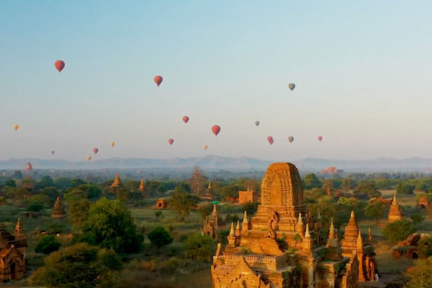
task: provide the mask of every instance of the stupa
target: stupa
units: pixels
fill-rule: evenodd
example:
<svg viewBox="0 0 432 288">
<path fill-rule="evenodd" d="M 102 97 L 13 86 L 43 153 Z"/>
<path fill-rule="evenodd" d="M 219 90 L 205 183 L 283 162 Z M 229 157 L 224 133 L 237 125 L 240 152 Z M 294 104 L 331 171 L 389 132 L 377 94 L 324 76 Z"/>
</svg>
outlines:
<svg viewBox="0 0 432 288">
<path fill-rule="evenodd" d="M 341 241 L 342 249 L 342 256 L 347 257 L 351 255 L 355 252 L 357 256 L 359 264 L 358 278 L 359 282 L 371 281 L 375 281 L 376 274 L 378 274 L 377 263 L 375 257 L 374 247 L 372 245 L 372 241 L 364 242 L 356 220 L 354 211 L 352 210 L 350 219 L 348 225 L 346 226 L 343 240 Z M 368 235 L 368 239 L 372 240 L 371 233 L 369 237 Z"/>
<path fill-rule="evenodd" d="M 24 171 L 29 172 L 31 172 L 33 170 L 32 165 L 30 162 L 28 164 L 27 162 L 26 169 L 25 167 Z"/>
<path fill-rule="evenodd" d="M 393 222 L 397 221 L 402 220 L 403 217 L 400 206 L 397 201 L 396 194 L 394 194 L 393 200 L 389 210 L 388 219 L 389 222 Z"/>
<path fill-rule="evenodd" d="M 213 205 L 213 210 L 211 218 L 207 217 L 209 216 L 206 217 L 204 226 L 203 231 L 206 234 L 211 236 L 215 239 L 217 238 L 218 220 L 218 214 L 216 205 Z"/>
<path fill-rule="evenodd" d="M 117 188 L 122 187 L 122 185 L 119 175 L 119 173 L 117 173 L 115 179 L 113 183 L 110 187 L 113 188 Z"/>
<path fill-rule="evenodd" d="M 200 195 L 199 198 L 203 200 L 210 200 L 208 201 L 214 200 L 215 197 L 214 196 L 212 186 L 210 180 L 208 186 L 209 187 L 207 187 L 205 195 Z"/>
<path fill-rule="evenodd" d="M 59 196 L 58 196 L 54 205 L 54 207 L 52 213 L 52 218 L 62 219 L 66 217 L 66 213 L 64 209 L 63 204 Z"/>
<path fill-rule="evenodd" d="M 212 274 L 214 288 L 239 287 L 244 288 L 269 287 L 287 288 L 292 287 L 325 288 L 352 288 L 357 287 L 358 277 L 358 261 L 355 249 L 349 257 L 342 257 L 341 250 L 334 228 L 330 230 L 330 236 L 327 244 L 320 240 L 320 236 L 322 227 L 321 218 L 312 216 L 303 204 L 303 191 L 301 179 L 296 167 L 290 163 L 273 163 L 267 170 L 261 185 L 261 202 L 255 217 L 249 220 L 245 212 L 242 224 L 238 223 L 235 230 L 232 222 L 228 240 L 228 244 L 223 252 L 220 243 L 213 259 Z"/>
</svg>

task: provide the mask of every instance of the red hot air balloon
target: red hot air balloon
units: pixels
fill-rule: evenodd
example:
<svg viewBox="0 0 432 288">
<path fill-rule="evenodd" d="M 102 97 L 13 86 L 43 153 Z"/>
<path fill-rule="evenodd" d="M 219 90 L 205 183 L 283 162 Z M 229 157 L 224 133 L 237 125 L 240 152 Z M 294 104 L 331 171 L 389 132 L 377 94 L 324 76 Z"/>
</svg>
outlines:
<svg viewBox="0 0 432 288">
<path fill-rule="evenodd" d="M 318 136 L 318 140 L 321 142 L 323 138 L 322 136 Z"/>
<path fill-rule="evenodd" d="M 271 146 L 274 142 L 274 141 L 272 136 L 268 136 L 267 139 Z"/>
<path fill-rule="evenodd" d="M 185 124 L 186 123 L 189 121 L 189 117 L 187 116 L 185 116 L 182 118 Z"/>
<path fill-rule="evenodd" d="M 99 148 L 93 148 L 94 155 L 95 154 L 97 154 L 99 150 L 97 149 Z"/>
<path fill-rule="evenodd" d="M 51 151 L 51 154 L 54 155 L 55 153 L 55 151 Z"/>
<path fill-rule="evenodd" d="M 55 67 L 59 72 L 59 73 L 63 70 L 65 66 L 65 62 L 61 60 L 57 60 L 55 63 Z"/>
<path fill-rule="evenodd" d="M 171 146 L 174 142 L 174 139 L 169 139 L 168 142 Z"/>
<path fill-rule="evenodd" d="M 159 87 L 163 80 L 162 76 L 158 76 L 160 75 L 154 77 L 154 81 L 157 85 Z"/>
<path fill-rule="evenodd" d="M 213 133 L 217 136 L 219 133 L 221 129 L 220 126 L 216 125 L 215 124 L 212 128 Z"/>
</svg>

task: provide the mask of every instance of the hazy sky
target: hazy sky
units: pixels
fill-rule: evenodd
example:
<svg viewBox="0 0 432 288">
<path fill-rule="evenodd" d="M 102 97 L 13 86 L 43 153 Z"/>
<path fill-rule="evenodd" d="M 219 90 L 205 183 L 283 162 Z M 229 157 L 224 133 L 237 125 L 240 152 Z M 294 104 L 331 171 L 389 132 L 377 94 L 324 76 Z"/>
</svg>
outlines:
<svg viewBox="0 0 432 288">
<path fill-rule="evenodd" d="M 98 147 L 100 152 L 94 159 L 121 157 L 170 158 L 212 154 L 235 157 L 248 156 L 282 161 L 307 157 L 358 159 L 381 157 L 432 157 L 432 1 L 378 1 L 374 0 L 340 1 L 111 1 L 19 1 L 7 0 L 0 3 L 0 159 L 29 157 L 80 160 L 92 154 L 92 147 Z M 66 68 L 59 74 L 54 67 L 54 61 L 59 59 L 66 61 Z M 223 128 L 217 138 L 212 134 L 211 128 L 215 123 Z M 164 80 L 159 89 L 153 81 L 154 75 L 162 75 Z M 293 93 L 286 86 L 292 81 L 297 85 Z M 271 134 L 275 141 L 271 147 L 266 139 Z M 191 118 L 186 126 L 182 121 L 184 114 Z M 167 138 L 175 138 L 174 146 L 169 146 Z M 13 130 L 13 124 L 21 125 L 18 133 Z M 292 135 L 295 140 L 291 145 L 286 138 Z M 318 134 L 325 137 L 320 144 L 317 139 Z M 110 140 L 116 142 L 114 149 L 109 146 Z M 256 119 L 262 123 L 258 128 L 254 124 Z"/>
</svg>

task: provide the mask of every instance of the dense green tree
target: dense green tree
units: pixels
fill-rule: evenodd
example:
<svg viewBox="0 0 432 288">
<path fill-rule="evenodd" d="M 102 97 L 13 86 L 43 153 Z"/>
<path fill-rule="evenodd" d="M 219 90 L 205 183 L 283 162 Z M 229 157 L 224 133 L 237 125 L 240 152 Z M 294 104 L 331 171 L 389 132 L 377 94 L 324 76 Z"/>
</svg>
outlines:
<svg viewBox="0 0 432 288">
<path fill-rule="evenodd" d="M 415 186 L 405 183 L 399 183 L 396 188 L 396 189 L 397 194 L 413 194 L 415 189 Z"/>
<path fill-rule="evenodd" d="M 209 215 L 212 213 L 213 209 L 213 205 L 211 203 L 207 202 L 199 206 L 198 211 L 203 219 L 204 219 Z"/>
<path fill-rule="evenodd" d="M 48 176 L 43 176 L 36 184 L 36 188 L 38 189 L 42 189 L 46 187 L 54 186 L 54 181 L 51 177 L 47 175 Z"/>
<path fill-rule="evenodd" d="M 127 181 L 124 185 L 126 189 L 127 188 L 130 191 L 134 191 L 139 192 L 140 182 L 141 181 L 132 180 L 131 181 Z"/>
<path fill-rule="evenodd" d="M 361 182 L 358 186 L 353 192 L 354 195 L 363 196 L 370 198 L 377 197 L 381 196 L 381 193 L 378 191 L 376 186 L 374 182 L 372 181 L 363 181 L 365 182 Z"/>
<path fill-rule="evenodd" d="M 30 203 L 27 207 L 26 209 L 27 211 L 38 212 L 42 211 L 44 209 L 44 205 L 41 203 Z"/>
<path fill-rule="evenodd" d="M 152 246 L 154 246 L 158 248 L 165 246 L 172 243 L 173 242 L 173 238 L 171 236 L 168 231 L 167 231 L 162 227 L 155 227 L 151 232 L 147 234 L 147 236 L 150 241 Z"/>
<path fill-rule="evenodd" d="M 43 236 L 42 236 L 35 248 L 35 252 L 39 253 L 48 254 L 49 254 L 60 249 L 61 244 L 54 235 L 45 235 Z"/>
<path fill-rule="evenodd" d="M 379 189 L 393 189 L 394 185 L 396 184 L 395 181 L 388 179 L 377 179 L 375 182 L 376 187 Z"/>
<path fill-rule="evenodd" d="M 84 243 L 80 243 L 66 248 L 60 251 L 51 254 L 45 258 L 45 266 L 33 273 L 29 281 L 31 285 L 43 286 L 59 288 L 86 288 L 99 287 L 101 283 L 113 270 L 113 266 L 117 271 L 121 264 L 120 257 L 116 257 L 113 251 L 100 250 L 98 247 L 94 247 Z"/>
<path fill-rule="evenodd" d="M 47 196 L 51 201 L 52 202 L 56 200 L 56 199 L 59 195 L 59 193 L 56 187 L 46 187 L 41 190 L 40 191 L 41 194 Z"/>
<path fill-rule="evenodd" d="M 30 177 L 25 177 L 21 180 L 21 184 L 22 188 L 25 188 L 28 192 L 32 192 L 34 190 L 35 186 L 35 181 Z"/>
<path fill-rule="evenodd" d="M 221 193 L 222 198 L 226 200 L 229 199 L 234 199 L 238 197 L 239 197 L 239 187 L 235 185 L 230 185 L 222 188 Z"/>
<path fill-rule="evenodd" d="M 409 273 L 406 274 L 409 280 L 407 284 L 406 284 L 404 288 L 428 288 L 432 287 L 432 257 L 430 257 L 425 260 L 419 260 L 415 262 L 415 266 L 411 269 Z"/>
<path fill-rule="evenodd" d="M 188 194 L 179 187 L 178 186 L 167 203 L 169 203 L 169 207 L 176 212 L 181 215 L 181 220 L 183 221 L 186 216 L 188 216 L 193 206 L 194 207 L 198 202 L 198 198 L 197 196 Z"/>
<path fill-rule="evenodd" d="M 304 188 L 305 189 L 320 188 L 322 185 L 320 181 L 314 173 L 310 173 L 306 175 L 303 180 Z"/>
<path fill-rule="evenodd" d="M 13 178 L 16 179 L 20 180 L 23 179 L 23 175 L 21 171 L 18 170 L 14 172 L 14 174 Z"/>
<path fill-rule="evenodd" d="M 378 201 L 370 203 L 365 207 L 365 215 L 376 220 L 377 225 L 378 223 L 380 218 L 382 218 L 386 209 L 385 205 L 381 202 Z"/>
<path fill-rule="evenodd" d="M 74 179 L 72 179 L 69 185 L 70 188 L 75 188 L 81 185 L 83 185 L 87 183 L 81 179 L 77 178 Z"/>
<path fill-rule="evenodd" d="M 417 182 L 415 186 L 415 190 L 419 190 L 421 191 L 428 192 L 432 187 L 432 178 L 421 178 L 423 179 L 419 179 L 415 182 Z"/>
<path fill-rule="evenodd" d="M 8 187 L 16 187 L 16 183 L 13 179 L 9 179 L 5 181 L 5 185 L 3 186 Z"/>
<path fill-rule="evenodd" d="M 423 259 L 427 258 L 431 256 L 432 256 L 432 237 L 424 237 L 419 241 L 417 249 L 418 252 L 418 256 Z"/>
<path fill-rule="evenodd" d="M 63 177 L 61 177 L 54 180 L 54 186 L 60 189 L 64 189 L 70 187 L 71 181 L 69 178 Z"/>
<path fill-rule="evenodd" d="M 412 219 L 414 224 L 417 225 L 421 224 L 425 220 L 425 216 L 423 214 L 419 213 L 412 214 L 410 218 Z"/>
<path fill-rule="evenodd" d="M 211 262 L 213 256 L 216 250 L 216 244 L 213 238 L 209 235 L 199 233 L 191 234 L 183 244 L 184 251 L 187 257 L 195 260 Z"/>
<path fill-rule="evenodd" d="M 404 219 L 402 220 L 391 223 L 388 223 L 385 227 L 383 231 L 383 235 L 388 239 L 390 243 L 394 244 L 401 241 L 406 239 L 409 236 L 415 232 L 416 230 L 412 222 L 411 222 Z"/>
<path fill-rule="evenodd" d="M 243 211 L 246 211 L 248 216 L 254 216 L 257 211 L 259 203 L 257 202 L 247 202 L 242 205 L 243 207 Z"/>
<path fill-rule="evenodd" d="M 344 191 L 348 191 L 355 188 L 356 187 L 355 182 L 355 181 L 349 178 L 344 178 L 342 181 L 341 185 L 341 189 Z"/>
<path fill-rule="evenodd" d="M 80 228 L 84 222 L 88 219 L 88 215 L 90 207 L 90 202 L 89 200 L 84 198 L 84 199 L 72 201 L 69 202 L 68 214 L 69 222 L 76 228 Z"/>
<path fill-rule="evenodd" d="M 82 227 L 82 234 L 80 237 L 80 241 L 88 243 L 92 245 L 98 245 L 103 248 L 107 248 L 112 249 L 118 253 L 132 253 L 139 252 L 143 246 L 143 236 L 138 233 L 136 225 L 134 223 L 129 211 L 127 209 L 120 200 L 110 200 L 103 198 L 91 205 L 89 210 L 88 219 L 83 222 Z"/>
</svg>

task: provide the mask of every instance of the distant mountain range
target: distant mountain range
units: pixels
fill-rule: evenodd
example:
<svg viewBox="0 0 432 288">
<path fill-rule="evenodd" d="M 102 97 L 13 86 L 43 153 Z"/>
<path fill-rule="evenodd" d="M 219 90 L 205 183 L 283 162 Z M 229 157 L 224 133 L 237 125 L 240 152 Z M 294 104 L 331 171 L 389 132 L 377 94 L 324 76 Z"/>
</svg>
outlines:
<svg viewBox="0 0 432 288">
<path fill-rule="evenodd" d="M 272 161 L 246 157 L 235 158 L 211 155 L 203 157 L 177 158 L 171 159 L 122 158 L 113 158 L 109 159 L 75 162 L 63 160 L 48 160 L 32 158 L 24 159 L 12 159 L 0 161 L 0 169 L 15 170 L 23 170 L 28 162 L 32 163 L 33 169 L 62 169 L 66 170 L 97 169 L 113 168 L 120 169 L 145 169 L 156 168 L 175 169 L 190 168 L 196 165 L 200 166 L 204 170 L 208 170 L 248 171 L 253 170 L 264 171 Z M 292 162 L 302 171 L 319 171 L 330 166 L 334 166 L 341 170 L 348 172 L 397 171 L 415 171 L 424 172 L 428 166 L 432 166 L 432 159 L 418 158 L 399 159 L 385 158 L 380 158 L 372 160 L 340 160 L 309 158 L 304 159 Z"/>
</svg>

